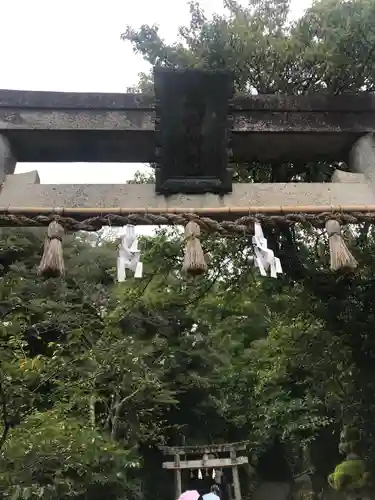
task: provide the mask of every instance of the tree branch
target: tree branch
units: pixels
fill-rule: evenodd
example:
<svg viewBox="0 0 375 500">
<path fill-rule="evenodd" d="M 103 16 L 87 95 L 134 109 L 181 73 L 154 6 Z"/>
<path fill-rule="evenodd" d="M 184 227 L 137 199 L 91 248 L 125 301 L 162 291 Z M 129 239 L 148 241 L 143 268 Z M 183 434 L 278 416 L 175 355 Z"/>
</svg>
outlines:
<svg viewBox="0 0 375 500">
<path fill-rule="evenodd" d="M 118 422 L 120 417 L 120 413 L 122 409 L 124 404 L 135 396 L 142 389 L 138 388 L 137 389 L 127 396 L 126 396 L 119 401 L 116 397 L 116 401 L 117 400 L 114 406 L 115 411 L 113 416 L 112 423 L 111 438 L 113 441 L 116 440 L 117 436 L 118 426 Z"/>
</svg>

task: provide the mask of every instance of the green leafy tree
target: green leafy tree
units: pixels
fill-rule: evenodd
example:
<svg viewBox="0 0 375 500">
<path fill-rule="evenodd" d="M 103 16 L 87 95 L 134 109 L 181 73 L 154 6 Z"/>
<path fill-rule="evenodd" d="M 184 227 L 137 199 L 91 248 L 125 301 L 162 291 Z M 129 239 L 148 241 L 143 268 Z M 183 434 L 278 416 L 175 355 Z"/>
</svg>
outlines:
<svg viewBox="0 0 375 500">
<path fill-rule="evenodd" d="M 313 249 L 322 250 L 316 233 L 281 229 L 268 234 L 269 240 L 282 259 L 286 276 L 276 284 L 259 285 L 258 281 L 236 281 L 234 270 L 220 277 L 199 302 L 200 321 L 206 321 L 215 344 L 226 348 L 225 360 L 215 368 L 225 397 L 215 400 L 216 409 L 237 427 L 237 435 L 252 435 L 255 443 L 267 443 L 273 435 L 281 436 L 295 455 L 291 460 L 297 472 L 307 465 L 315 470 L 322 481 L 316 483 L 317 493 L 327 472 L 321 465 L 330 456 L 330 466 L 336 460 L 341 425 L 354 423 L 363 433 L 364 453 L 374 461 L 372 408 L 374 403 L 374 348 L 372 340 L 373 320 L 372 260 L 373 232 L 363 225 L 356 234 L 347 235 L 361 264 L 360 272 L 354 276 L 335 276 L 325 270 Z M 289 22 L 289 2 L 282 0 L 249 0 L 246 7 L 233 0 L 226 0 L 226 15 L 207 18 L 197 2 L 190 3 L 190 26 L 179 28 L 179 41 L 170 46 L 161 39 L 157 26 L 128 27 L 121 37 L 132 43 L 134 50 L 152 64 L 173 67 L 229 68 L 233 71 L 237 93 L 273 93 L 298 95 L 321 91 L 330 95 L 374 91 L 375 3 L 369 0 L 319 0 L 295 23 Z M 324 181 L 329 179 L 333 168 L 326 162 L 307 164 L 273 162 L 267 165 L 245 164 L 236 166 L 235 177 L 237 182 Z M 262 313 L 266 304 L 276 308 L 277 314 L 256 314 L 248 308 L 242 311 L 255 328 L 247 330 L 236 315 L 237 305 L 254 296 L 253 287 L 260 288 L 256 305 Z M 248 261 L 238 241 L 236 266 L 248 267 Z M 148 91 L 152 88 L 152 75 L 142 75 L 138 89 Z M 257 423 L 255 434 L 250 431 L 254 418 Z M 210 258 L 219 254 L 211 247 Z M 223 312 L 227 309 L 228 316 L 223 323 Z"/>
<path fill-rule="evenodd" d="M 139 463 L 138 446 L 140 441 L 160 439 L 160 407 L 174 405 L 173 392 L 162 382 L 163 368 L 152 355 L 153 348 L 132 337 L 131 330 L 126 337 L 111 318 L 110 309 L 116 299 L 114 279 L 115 245 L 99 234 L 95 237 L 82 234 L 68 238 L 64 243 L 68 270 L 65 279 L 42 279 L 35 274 L 43 245 L 43 235 L 30 231 L 2 231 L 0 260 L 3 272 L 0 299 L 2 318 L 0 326 L 1 361 L 0 372 L 1 461 L 0 488 L 3 498 L 96 498 L 105 492 L 108 498 L 135 498 L 140 495 L 139 478 L 128 465 Z"/>
<path fill-rule="evenodd" d="M 105 497 L 115 499 L 139 498 L 140 492 L 136 481 L 130 482 L 132 468 L 138 468 L 139 464 L 136 458 L 128 451 L 96 431 L 91 429 L 88 422 L 73 419 L 55 410 L 36 412 L 25 420 L 24 424 L 15 429 L 12 439 L 6 443 L 1 461 L 0 486 L 3 498 L 20 499 L 29 498 L 64 499 L 73 498 L 84 499 L 88 498 L 97 499 Z"/>
<path fill-rule="evenodd" d="M 344 425 L 354 426 L 361 437 L 361 454 L 374 462 L 374 310 L 373 255 L 375 247 L 374 231 L 364 224 L 354 233 L 346 232 L 361 267 L 355 275 L 333 275 L 327 268 L 326 242 L 320 234 L 310 230 L 278 229 L 266 235 L 282 259 L 285 273 L 280 280 L 259 279 L 252 265 L 250 239 L 202 235 L 202 243 L 209 261 L 209 273 L 193 280 L 181 275 L 184 241 L 180 230 L 158 230 L 154 237 L 141 239 L 144 278 L 115 285 L 116 233 L 69 235 L 63 245 L 68 269 L 66 279 L 46 280 L 36 277 L 36 268 L 42 251 L 44 234 L 34 230 L 0 231 L 0 405 L 1 433 L 0 488 L 3 498 L 96 498 L 97 493 L 108 498 L 165 498 L 173 496 L 172 478 L 161 470 L 160 444 L 188 444 L 249 439 L 260 476 L 271 477 L 272 464 L 288 461 L 281 479 L 310 469 L 316 495 L 327 485 L 326 478 L 339 461 L 340 431 Z M 179 42 L 170 46 L 160 38 L 157 26 L 143 26 L 138 30 L 129 27 L 122 38 L 132 41 L 135 50 L 152 64 L 173 67 L 232 68 L 238 93 L 300 94 L 319 91 L 331 94 L 373 91 L 375 4 L 368 0 L 319 0 L 295 24 L 288 21 L 289 2 L 282 0 L 251 0 L 245 7 L 232 0 L 226 0 L 227 15 L 208 19 L 197 3 L 191 3 L 191 24 L 179 29 Z M 330 164 L 277 163 L 269 164 L 240 164 L 235 169 L 235 181 L 328 181 L 332 171 Z M 153 89 L 150 75 L 143 75 L 136 91 Z M 154 176 L 137 174 L 133 183 L 151 182 Z"/>
</svg>

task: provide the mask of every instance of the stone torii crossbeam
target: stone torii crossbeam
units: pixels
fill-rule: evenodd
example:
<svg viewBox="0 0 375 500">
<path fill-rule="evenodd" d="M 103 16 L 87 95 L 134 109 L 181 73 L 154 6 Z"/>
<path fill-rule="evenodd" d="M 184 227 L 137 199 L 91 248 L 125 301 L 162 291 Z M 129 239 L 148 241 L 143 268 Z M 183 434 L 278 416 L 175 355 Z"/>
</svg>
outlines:
<svg viewBox="0 0 375 500">
<path fill-rule="evenodd" d="M 55 214 L 63 214 L 76 220 L 107 214 L 122 216 L 121 223 L 130 215 L 147 214 L 140 223 L 171 223 L 183 220 L 182 214 L 193 213 L 219 221 L 228 221 L 252 214 L 312 214 L 322 212 L 375 212 L 375 139 L 375 97 L 369 94 L 338 96 L 313 95 L 300 97 L 271 95 L 232 97 L 230 76 L 223 72 L 155 70 L 155 96 L 139 94 L 94 94 L 0 90 L 0 212 L 2 225 L 44 225 Z M 156 185 L 103 184 L 65 185 L 40 185 L 37 172 L 14 175 L 16 162 L 156 162 Z M 352 173 L 336 171 L 333 183 L 288 183 L 232 184 L 231 163 L 258 161 L 312 161 L 320 159 L 347 162 Z"/>
</svg>

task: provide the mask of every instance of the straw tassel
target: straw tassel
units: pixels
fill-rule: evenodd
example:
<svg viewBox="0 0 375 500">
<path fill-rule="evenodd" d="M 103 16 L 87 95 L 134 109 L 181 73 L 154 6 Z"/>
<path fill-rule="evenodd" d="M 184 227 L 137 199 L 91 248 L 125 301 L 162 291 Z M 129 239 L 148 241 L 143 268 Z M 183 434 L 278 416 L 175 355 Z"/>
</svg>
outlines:
<svg viewBox="0 0 375 500">
<path fill-rule="evenodd" d="M 358 264 L 354 257 L 352 256 L 345 243 L 342 237 L 341 232 L 341 227 L 339 222 L 335 220 L 328 220 L 325 225 L 329 241 L 330 259 L 330 268 L 335 271 L 341 269 L 355 269 Z"/>
<path fill-rule="evenodd" d="M 186 244 L 184 258 L 184 262 L 182 268 L 182 272 L 191 276 L 196 276 L 204 274 L 208 268 L 199 238 L 200 234 L 200 226 L 195 222 L 191 221 L 187 223 L 185 230 L 185 238 Z"/>
<path fill-rule="evenodd" d="M 44 245 L 44 251 L 38 270 L 38 274 L 50 277 L 57 277 L 65 274 L 65 272 L 63 255 L 62 242 L 64 231 L 63 227 L 56 221 L 52 221 L 48 227 L 47 234 L 47 238 Z"/>
</svg>

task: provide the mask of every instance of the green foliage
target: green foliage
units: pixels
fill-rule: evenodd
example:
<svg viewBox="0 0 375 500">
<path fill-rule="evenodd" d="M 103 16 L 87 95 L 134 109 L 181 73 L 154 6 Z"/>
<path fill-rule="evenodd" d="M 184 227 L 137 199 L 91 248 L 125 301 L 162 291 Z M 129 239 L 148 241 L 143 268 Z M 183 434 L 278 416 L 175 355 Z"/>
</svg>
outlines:
<svg viewBox="0 0 375 500">
<path fill-rule="evenodd" d="M 340 434 L 340 439 L 339 448 L 340 452 L 346 455 L 353 454 L 353 453 L 359 455 L 361 452 L 361 437 L 360 432 L 356 428 L 345 426 Z"/>
<path fill-rule="evenodd" d="M 329 483 L 332 488 L 338 491 L 342 491 L 359 490 L 370 485 L 369 476 L 368 472 L 367 472 L 364 460 L 354 459 L 352 460 L 346 460 L 338 465 L 333 473 L 329 475 L 328 480 Z"/>
<path fill-rule="evenodd" d="M 250 438 L 261 454 L 277 436 L 283 440 L 293 472 L 310 469 L 323 479 L 338 461 L 339 434 L 342 427 L 349 424 L 359 429 L 363 451 L 373 464 L 375 460 L 373 419 L 375 346 L 373 341 L 374 315 L 373 253 L 374 233 L 365 224 L 355 233 L 347 232 L 351 247 L 362 266 L 356 276 L 336 276 L 324 270 L 327 255 L 322 237 L 310 230 L 298 231 L 286 229 L 275 230 L 267 234 L 268 240 L 282 260 L 285 276 L 276 283 L 260 282 L 250 273 L 245 241 L 215 242 L 206 241 L 213 271 L 210 277 L 194 283 L 195 291 L 178 287 L 174 300 L 187 302 L 185 307 L 200 325 L 205 324 L 207 333 L 214 343 L 218 357 L 211 375 L 211 389 L 207 400 L 216 413 L 214 420 L 222 438 Z M 160 37 L 157 26 L 128 27 L 122 37 L 132 43 L 134 50 L 152 64 L 173 67 L 229 68 L 233 71 L 237 93 L 268 93 L 299 95 L 318 91 L 333 95 L 374 90 L 375 4 L 370 0 L 319 0 L 297 21 L 289 22 L 289 2 L 285 0 L 250 0 L 245 3 L 225 0 L 226 15 L 207 18 L 198 3 L 190 2 L 191 20 L 189 26 L 179 28 L 179 41 L 169 46 Z M 268 165 L 250 164 L 236 165 L 234 177 L 237 182 L 328 181 L 332 170 L 326 162 L 314 164 L 276 162 Z M 152 75 L 142 75 L 139 90 L 151 91 Z M 225 264 L 225 254 L 231 264 Z"/>
<path fill-rule="evenodd" d="M 127 480 L 127 469 L 139 466 L 136 457 L 99 433 L 90 429 L 84 422 L 73 419 L 55 410 L 40 413 L 36 412 L 24 422 L 22 426 L 15 430 L 11 440 L 5 445 L 1 459 L 0 488 L 2 498 L 21 499 L 32 499 L 36 498 L 51 499 L 86 498 L 91 491 L 91 498 L 102 498 L 103 494 L 107 498 L 138 498 L 139 494 L 134 484 L 130 486 Z"/>
<path fill-rule="evenodd" d="M 374 24 L 375 8 L 372 0 L 352 0 L 344 2 L 337 0 L 321 0 L 316 2 L 300 20 L 292 24 L 288 22 L 289 0 L 251 0 L 248 7 L 243 7 L 234 0 L 226 0 L 227 16 L 216 16 L 207 20 L 198 3 L 190 2 L 191 18 L 190 26 L 179 29 L 180 41 L 169 47 L 159 36 L 158 27 L 144 25 L 138 30 L 128 27 L 122 37 L 132 42 L 135 50 L 153 65 L 222 68 L 229 68 L 233 70 L 238 91 L 249 91 L 252 87 L 259 93 L 274 93 L 297 94 L 314 91 L 325 91 L 335 94 L 351 91 L 372 90 L 374 78 Z M 143 75 L 142 86 L 147 87 L 147 81 Z"/>
<path fill-rule="evenodd" d="M 147 184 L 154 183 L 155 181 L 155 177 L 152 171 L 146 172 L 137 171 L 132 179 L 127 182 L 130 184 Z"/>
<path fill-rule="evenodd" d="M 116 232 L 70 235 L 63 244 L 68 272 L 65 280 L 43 280 L 35 276 L 43 245 L 44 232 L 30 230 L 0 231 L 0 393 L 1 449 L 0 486 L 3 498 L 98 498 L 169 498 L 173 493 L 172 478 L 161 470 L 160 444 L 222 442 L 249 439 L 261 473 L 271 473 L 270 456 L 281 455 L 293 474 L 311 469 L 316 494 L 337 463 L 341 428 L 354 426 L 360 436 L 361 448 L 370 465 L 375 463 L 374 437 L 375 377 L 374 232 L 366 224 L 347 234 L 361 267 L 356 275 L 340 276 L 327 271 L 324 236 L 309 229 L 298 231 L 287 228 L 267 231 L 268 240 L 282 260 L 285 273 L 279 280 L 260 279 L 252 267 L 248 237 L 225 238 L 202 235 L 202 243 L 210 262 L 208 275 L 193 279 L 182 278 L 183 238 L 178 228 L 159 229 L 154 237 L 141 239 L 145 277 L 115 285 Z M 288 22 L 288 0 L 251 0 L 245 8 L 233 0 L 226 0 L 227 15 L 208 19 L 197 3 L 191 3 L 191 25 L 179 29 L 180 41 L 172 46 L 161 40 L 156 26 L 129 27 L 123 36 L 150 63 L 173 67 L 228 67 L 234 71 L 237 92 L 302 94 L 319 90 L 331 94 L 374 90 L 375 5 L 371 0 L 319 0 L 295 23 Z M 330 178 L 331 166 L 323 162 L 316 164 L 246 164 L 235 166 L 235 181 L 277 182 L 324 181 Z M 136 91 L 152 89 L 150 75 L 143 75 Z M 136 174 L 134 183 L 152 182 L 153 175 Z M 351 446 L 358 441 L 344 433 L 342 444 Z M 341 483 L 335 471 L 331 484 Z"/>
<path fill-rule="evenodd" d="M 81 234 L 64 242 L 65 257 L 69 265 L 66 280 L 43 280 L 36 276 L 36 267 L 43 245 L 43 234 L 38 237 L 32 232 L 2 232 L 0 260 L 4 269 L 0 291 L 0 308 L 2 316 L 0 327 L 0 403 L 1 439 L 0 489 L 4 498 L 102 498 L 138 498 L 140 494 L 138 483 L 140 475 L 127 467 L 138 461 L 137 450 L 140 441 L 163 441 L 160 431 L 165 422 L 160 417 L 161 409 L 175 404 L 172 390 L 163 382 L 164 370 L 154 353 L 155 349 L 140 339 L 133 338 L 131 330 L 125 335 L 110 313 L 112 306 L 118 302 L 113 274 L 116 257 L 115 245 L 103 239 Z M 20 255 L 23 263 L 16 260 Z"/>
</svg>

